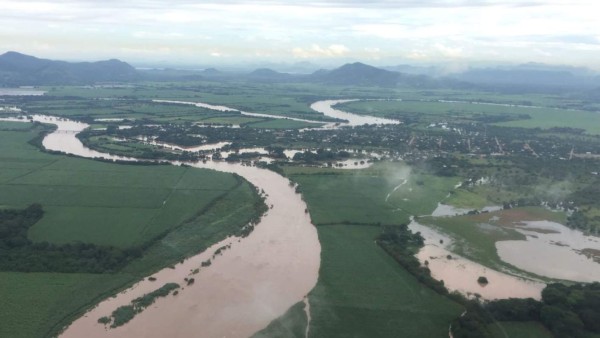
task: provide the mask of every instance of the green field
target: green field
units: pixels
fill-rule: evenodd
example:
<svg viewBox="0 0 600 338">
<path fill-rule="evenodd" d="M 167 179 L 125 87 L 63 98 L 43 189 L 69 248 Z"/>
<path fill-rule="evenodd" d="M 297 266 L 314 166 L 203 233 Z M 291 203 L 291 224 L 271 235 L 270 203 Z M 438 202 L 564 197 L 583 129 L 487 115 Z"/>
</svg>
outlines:
<svg viewBox="0 0 600 338">
<path fill-rule="evenodd" d="M 0 121 L 0 130 L 5 131 L 10 131 L 15 130 L 19 131 L 26 130 L 32 128 L 32 124 L 30 123 L 15 122 L 7 121 Z"/>
<path fill-rule="evenodd" d="M 306 331 L 308 322 L 308 318 L 306 312 L 306 306 L 304 302 L 299 302 L 294 305 L 283 315 L 270 323 L 267 327 L 253 335 L 252 338 L 267 338 L 284 337 L 288 338 L 297 337 L 297 338 L 306 337 Z"/>
<path fill-rule="evenodd" d="M 56 115 L 107 117 L 154 118 L 163 117 L 172 119 L 195 120 L 218 118 L 222 116 L 232 116 L 235 112 L 224 113 L 191 106 L 167 104 L 152 104 L 147 101 L 154 99 L 175 100 L 206 103 L 226 106 L 244 111 L 309 119 L 331 120 L 312 110 L 303 98 L 327 91 L 331 95 L 338 95 L 340 88 L 333 88 L 304 84 L 298 84 L 287 86 L 276 86 L 265 84 L 200 82 L 183 83 L 145 83 L 126 88 L 96 88 L 92 89 L 77 87 L 52 87 L 47 94 L 49 100 L 26 106 L 28 109 Z M 112 97 L 134 101 L 132 105 L 111 101 L 90 102 L 89 99 L 99 97 Z M 62 100 L 63 95 L 74 99 Z M 138 100 L 146 101 L 142 104 Z M 235 123 L 228 120 L 226 123 Z"/>
<path fill-rule="evenodd" d="M 403 268 L 374 242 L 381 233 L 380 224 L 395 224 L 406 223 L 411 215 L 430 214 L 458 180 L 454 178 L 441 178 L 418 172 L 401 163 L 378 163 L 368 169 L 352 170 L 284 166 L 285 175 L 298 183 L 318 231 L 322 249 L 319 281 L 309 296 L 311 319 L 309 337 L 439 337 L 447 335 L 449 325 L 462 311 L 461 306 L 429 289 Z M 271 325 L 278 328 L 295 316 L 289 313 Z M 406 179 L 407 183 L 392 191 Z M 283 336 L 299 336 L 290 334 Z"/>
<path fill-rule="evenodd" d="M 396 118 L 402 120 L 409 117 L 418 118 L 423 126 L 431 123 L 455 121 L 467 121 L 473 119 L 477 114 L 488 115 L 506 115 L 515 119 L 511 121 L 494 123 L 500 126 L 505 126 L 527 128 L 539 128 L 546 129 L 554 127 L 566 127 L 583 129 L 592 134 L 600 134 L 600 114 L 588 111 L 550 108 L 518 107 L 513 106 L 489 105 L 469 103 L 454 103 L 431 101 L 360 101 L 345 103 L 338 106 L 342 109 L 353 113 Z M 520 118 L 519 115 L 530 115 L 529 119 Z"/>
<path fill-rule="evenodd" d="M 447 335 L 450 323 L 463 311 L 461 306 L 427 288 L 405 270 L 374 242 L 380 231 L 379 227 L 363 225 L 328 225 L 317 227 L 322 249 L 320 270 L 318 283 L 309 295 L 311 321 L 309 328 L 309 337 L 443 337 Z M 306 319 L 303 302 L 298 304 L 253 337 L 305 337 Z"/>
<path fill-rule="evenodd" d="M 348 170 L 288 167 L 284 167 L 286 175 L 299 184 L 303 194 L 308 203 L 308 207 L 314 224 L 336 224 L 343 223 L 366 224 L 392 224 L 407 223 L 410 216 L 428 215 L 435 209 L 438 201 L 442 201 L 459 180 L 455 178 L 445 178 L 413 171 L 403 163 L 381 163 L 364 170 Z M 400 186 L 406 178 L 406 183 Z"/>
<path fill-rule="evenodd" d="M 44 337 L 49 335 L 49 331 L 59 329 L 56 324 L 61 323 L 65 324 L 64 319 L 73 312 L 88 306 L 104 293 L 127 283 L 133 276 L 126 274 L 75 274 L 53 273 L 34 273 L 0 272 L 0 296 L 3 300 L 0 304 L 0 318 L 2 322 L 0 333 L 0 337 Z"/>
<path fill-rule="evenodd" d="M 310 294 L 311 316 L 310 337 L 442 337 L 447 335 L 449 323 L 462 312 L 461 306 L 438 294 L 418 282 L 416 278 L 407 272 L 374 242 L 380 231 L 379 227 L 355 225 L 318 226 L 319 237 L 322 247 L 322 259 L 318 284 Z"/>
<path fill-rule="evenodd" d="M 554 336 L 542 325 L 536 322 L 498 322 L 489 325 L 489 329 L 494 337 L 497 338 L 550 338 Z"/>
<path fill-rule="evenodd" d="M 0 272 L 0 336 L 5 337 L 43 337 L 57 331 L 89 306 L 134 281 L 199 251 L 237 231 L 255 216 L 261 202 L 253 188 L 245 181 L 233 175 L 208 170 L 161 165 L 147 166 L 111 164 L 59 155 L 45 154 L 27 143 L 39 130 L 0 131 L 0 208 L 22 208 L 32 203 L 40 203 L 45 211 L 44 217 L 29 230 L 29 237 L 33 242 L 46 241 L 59 244 L 78 241 L 125 248 L 142 245 L 147 246 L 142 257 L 132 261 L 116 273 L 93 274 L 89 273 L 38 273 Z"/>
<path fill-rule="evenodd" d="M 21 143 L 19 148 L 5 149 L 6 144 L 1 145 L 4 178 L 0 182 L 0 207 L 22 208 L 32 203 L 40 203 L 45 207 L 46 216 L 30 230 L 30 238 L 35 241 L 46 241 L 56 243 L 64 243 L 76 241 L 123 247 L 139 245 L 191 217 L 203 209 L 216 198 L 233 190 L 239 183 L 233 176 L 212 171 L 180 167 L 160 166 L 115 165 L 68 157 L 62 157 L 40 154 L 29 145 Z M 11 133 L 7 138 L 28 138 L 30 134 Z M 12 151 L 25 154 L 16 159 Z"/>
</svg>

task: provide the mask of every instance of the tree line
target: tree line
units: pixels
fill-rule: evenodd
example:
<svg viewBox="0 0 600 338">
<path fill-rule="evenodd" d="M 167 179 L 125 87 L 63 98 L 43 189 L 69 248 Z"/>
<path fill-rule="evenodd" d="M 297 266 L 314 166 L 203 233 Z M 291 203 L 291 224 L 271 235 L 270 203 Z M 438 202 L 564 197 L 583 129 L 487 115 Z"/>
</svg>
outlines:
<svg viewBox="0 0 600 338">
<path fill-rule="evenodd" d="M 110 246 L 99 246 L 94 244 L 77 242 L 78 243 L 56 244 L 45 242 L 32 242 L 27 236 L 29 228 L 42 218 L 44 213 L 41 204 L 33 204 L 22 210 L 12 209 L 0 210 L 0 271 L 39 272 L 69 272 L 100 273 L 116 271 L 133 259 L 141 256 L 142 252 L 141 248 L 132 248 L 122 249 Z"/>
</svg>

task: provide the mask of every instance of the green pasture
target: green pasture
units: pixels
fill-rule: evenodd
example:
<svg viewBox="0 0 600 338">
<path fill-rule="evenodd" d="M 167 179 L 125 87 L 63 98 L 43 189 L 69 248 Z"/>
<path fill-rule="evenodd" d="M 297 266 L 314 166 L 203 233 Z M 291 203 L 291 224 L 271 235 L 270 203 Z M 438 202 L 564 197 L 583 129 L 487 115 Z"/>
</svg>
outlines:
<svg viewBox="0 0 600 338">
<path fill-rule="evenodd" d="M 495 338 L 550 338 L 554 336 L 544 326 L 537 322 L 496 322 L 488 326 L 489 330 Z"/>
<path fill-rule="evenodd" d="M 407 223 L 410 216 L 429 215 L 436 207 L 438 201 L 442 201 L 453 188 L 459 179 L 441 177 L 414 172 L 407 166 L 401 163 L 382 163 L 366 169 L 354 170 L 284 167 L 287 176 L 298 183 L 308 206 L 313 222 L 317 224 L 357 223 L 362 224 L 392 224 Z M 402 184 L 406 178 L 406 183 Z"/>
<path fill-rule="evenodd" d="M 30 238 L 35 241 L 47 241 L 60 244 L 75 241 L 123 247 L 142 244 L 199 212 L 212 201 L 235 187 L 238 182 L 233 176 L 206 170 L 200 175 L 203 170 L 182 167 L 160 166 L 115 165 L 76 158 L 63 157 L 50 163 L 18 172 L 18 168 L 10 168 L 10 158 L 2 159 L 10 175 L 0 186 L 0 206 L 21 208 L 32 203 L 42 203 L 47 215 L 30 230 Z"/>
<path fill-rule="evenodd" d="M 478 115 L 506 115 L 514 117 L 513 121 L 495 123 L 495 125 L 528 128 L 539 128 L 546 129 L 554 127 L 566 127 L 583 129 L 592 134 L 600 134 L 600 113 L 580 110 L 562 109 L 547 107 L 542 108 L 532 107 L 510 106 L 480 104 L 465 102 L 412 101 L 358 101 L 337 105 L 341 109 L 353 113 L 401 119 L 402 120 L 409 117 L 418 118 L 421 124 L 425 125 L 434 122 L 470 121 Z M 529 115 L 529 119 L 522 118 L 518 115 Z"/>
<path fill-rule="evenodd" d="M 444 200 L 444 203 L 460 208 L 471 209 L 480 209 L 495 203 L 490 201 L 486 197 L 479 193 L 474 192 L 473 189 L 455 189 L 451 194 L 451 196 Z M 497 193 L 495 197 L 497 198 Z"/>
<path fill-rule="evenodd" d="M 32 123 L 15 122 L 9 121 L 0 121 L 0 131 L 10 131 L 15 130 L 19 131 L 31 129 L 33 125 Z M 0 115 L 1 119 L 2 115 Z"/>
<path fill-rule="evenodd" d="M 0 326 L 0 336 L 13 338 L 44 337 L 50 336 L 50 332 L 60 329 L 60 324 L 70 313 L 84 308 L 97 299 L 100 295 L 109 296 L 106 292 L 128 282 L 132 275 L 127 274 L 77 274 L 0 272 L 0 296 L 2 300 L 0 304 L 0 318 L 3 322 Z"/>
<path fill-rule="evenodd" d="M 310 292 L 309 299 L 311 308 L 310 337 L 441 337 L 447 335 L 449 323 L 462 313 L 461 306 L 438 294 L 418 282 L 416 278 L 407 272 L 373 241 L 380 233 L 379 227 L 360 225 L 330 225 L 317 227 L 322 248 L 321 267 L 317 286 Z"/>
<path fill-rule="evenodd" d="M 379 163 L 367 169 L 351 170 L 290 166 L 284 166 L 285 174 L 298 184 L 318 231 L 321 244 L 321 265 L 318 284 L 309 295 L 311 317 L 309 337 L 439 337 L 447 334 L 449 323 L 463 311 L 459 305 L 436 293 L 420 283 L 374 242 L 381 231 L 379 224 L 395 224 L 407 222 L 410 215 L 429 214 L 458 180 L 455 178 L 440 178 L 413 171 L 403 163 Z M 270 327 L 279 327 L 293 319 L 294 315 L 289 313 L 272 323 Z M 406 178 L 406 183 L 392 192 Z M 298 336 L 290 333 L 289 337 Z"/>
<path fill-rule="evenodd" d="M 274 320 L 265 328 L 251 336 L 251 338 L 302 338 L 306 337 L 306 332 L 308 321 L 304 302 L 298 302 L 289 309 L 285 314 Z"/>
</svg>

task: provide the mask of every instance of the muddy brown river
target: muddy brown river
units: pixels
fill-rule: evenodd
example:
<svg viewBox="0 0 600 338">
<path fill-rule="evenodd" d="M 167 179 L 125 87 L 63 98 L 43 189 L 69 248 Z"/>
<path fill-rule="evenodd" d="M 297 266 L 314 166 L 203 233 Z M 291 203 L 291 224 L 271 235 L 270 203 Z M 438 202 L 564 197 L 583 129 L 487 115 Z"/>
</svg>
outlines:
<svg viewBox="0 0 600 338">
<path fill-rule="evenodd" d="M 301 301 L 316 284 L 320 262 L 320 246 L 315 226 L 311 224 L 309 213 L 305 213 L 306 204 L 290 185 L 287 179 L 271 171 L 243 165 L 209 161 L 205 163 L 187 163 L 191 166 L 238 174 L 266 193 L 266 204 L 271 207 L 248 237 L 244 238 L 231 237 L 171 268 L 166 268 L 152 275 L 157 281 L 142 280 L 126 290 L 100 303 L 66 328 L 60 337 L 247 337 L 265 327 L 294 304 Z M 100 157 L 130 161 L 137 159 L 101 153 L 84 147 L 74 135 L 86 128 L 87 124 L 47 116 L 35 115 L 32 120 L 57 125 L 58 129 L 42 140 L 45 148 L 88 158 Z M 183 286 L 178 295 L 161 298 L 125 325 L 110 330 L 98 322 L 99 318 L 107 315 L 120 306 L 129 304 L 132 300 L 156 289 L 168 282 L 174 282 Z M 212 257 L 216 249 L 226 245 L 231 247 L 215 257 L 209 267 L 201 267 L 202 262 Z M 192 277 L 196 280 L 193 285 L 187 287 L 184 278 Z M 191 275 L 191 271 L 201 268 L 199 273 Z"/>
</svg>

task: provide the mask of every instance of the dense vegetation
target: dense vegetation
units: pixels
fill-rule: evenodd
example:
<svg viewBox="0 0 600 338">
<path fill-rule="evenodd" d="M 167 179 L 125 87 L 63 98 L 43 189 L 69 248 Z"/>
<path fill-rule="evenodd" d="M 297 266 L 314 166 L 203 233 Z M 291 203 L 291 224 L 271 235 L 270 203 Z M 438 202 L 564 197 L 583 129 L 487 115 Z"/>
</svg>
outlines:
<svg viewBox="0 0 600 338">
<path fill-rule="evenodd" d="M 542 291 L 542 301 L 537 301 L 530 299 L 510 299 L 493 301 L 482 305 L 473 306 L 468 309 L 467 313 L 459 318 L 453 323 L 452 330 L 454 337 L 458 338 L 467 337 L 493 337 L 487 326 L 495 320 L 524 322 L 533 321 L 541 322 L 547 328 L 557 337 L 587 337 L 591 335 L 600 333 L 600 282 L 590 284 L 577 284 L 568 286 L 561 284 L 550 284 Z"/>
<path fill-rule="evenodd" d="M 377 238 L 377 243 L 401 265 L 405 269 L 414 276 L 422 283 L 438 293 L 442 295 L 448 295 L 448 290 L 444 287 L 444 283 L 433 278 L 427 266 L 422 266 L 418 259 L 414 256 L 423 245 L 423 238 L 419 233 L 413 234 L 408 228 L 406 224 L 402 224 L 398 226 L 390 226 L 384 227 L 382 234 Z"/>
<path fill-rule="evenodd" d="M 124 266 L 127 262 L 141 255 L 141 250 L 137 248 L 120 249 L 115 247 L 99 246 L 87 243 L 72 243 L 57 245 L 46 241 L 33 243 L 27 236 L 29 228 L 43 217 L 42 205 L 34 204 L 23 210 L 0 210 L 0 271 L 41 272 L 67 272 L 72 273 L 79 272 L 96 273 L 113 272 Z"/>
<path fill-rule="evenodd" d="M 146 308 L 151 305 L 160 297 L 165 297 L 181 286 L 176 283 L 167 283 L 158 289 L 135 299 L 128 305 L 121 306 L 112 312 L 111 315 L 99 318 L 98 322 L 105 325 L 110 325 L 111 328 L 115 328 L 123 325 L 133 319 L 136 315 L 140 313 Z"/>
</svg>

